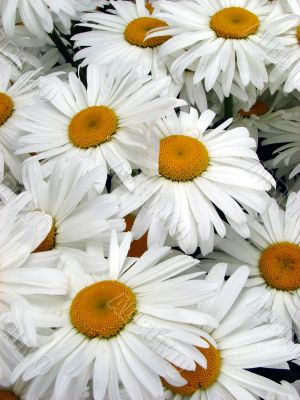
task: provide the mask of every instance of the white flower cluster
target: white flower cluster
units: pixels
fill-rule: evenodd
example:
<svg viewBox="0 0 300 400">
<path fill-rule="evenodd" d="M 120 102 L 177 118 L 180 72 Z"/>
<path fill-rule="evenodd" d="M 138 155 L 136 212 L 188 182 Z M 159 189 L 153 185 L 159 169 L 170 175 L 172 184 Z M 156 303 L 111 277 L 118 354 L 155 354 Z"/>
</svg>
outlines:
<svg viewBox="0 0 300 400">
<path fill-rule="evenodd" d="M 0 0 L 0 400 L 300 400 L 300 1 L 295 0 Z"/>
</svg>

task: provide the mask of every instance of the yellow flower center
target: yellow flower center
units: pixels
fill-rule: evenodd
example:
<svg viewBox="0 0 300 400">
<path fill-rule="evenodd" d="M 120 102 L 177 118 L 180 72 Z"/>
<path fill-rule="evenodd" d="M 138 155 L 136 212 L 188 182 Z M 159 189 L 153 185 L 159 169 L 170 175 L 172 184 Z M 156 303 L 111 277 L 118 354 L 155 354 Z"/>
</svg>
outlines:
<svg viewBox="0 0 300 400">
<path fill-rule="evenodd" d="M 56 236 L 57 230 L 54 222 L 53 220 L 51 228 L 47 236 L 33 252 L 34 253 L 49 251 L 54 249 L 56 244 Z"/>
<path fill-rule="evenodd" d="M 69 139 L 75 147 L 84 148 L 84 149 L 97 146 L 109 140 L 117 131 L 118 120 L 114 111 L 105 106 L 93 106 L 85 109 L 76 114 L 71 121 L 68 129 L 69 133 Z"/>
<path fill-rule="evenodd" d="M 0 400 L 18 400 L 19 398 L 12 392 L 8 390 L 1 390 L 0 388 Z"/>
<path fill-rule="evenodd" d="M 130 249 L 128 253 L 129 258 L 130 257 L 141 257 L 146 250 L 148 249 L 147 242 L 147 236 L 148 238 L 147 231 L 140 239 L 132 241 Z M 127 232 L 131 231 L 135 218 L 133 215 L 130 214 L 125 217 L 126 227 L 125 231 Z"/>
<path fill-rule="evenodd" d="M 124 32 L 125 38 L 130 44 L 135 45 L 142 48 L 151 47 L 155 47 L 160 45 L 167 41 L 171 36 L 161 36 L 150 38 L 145 40 L 146 35 L 148 34 L 150 30 L 163 27 L 168 26 L 168 24 L 160 19 L 149 17 L 141 17 L 133 20 L 127 25 Z"/>
<path fill-rule="evenodd" d="M 299 44 L 300 44 L 300 24 L 297 28 L 296 32 L 296 36 Z"/>
<path fill-rule="evenodd" d="M 168 179 L 175 181 L 189 181 L 199 176 L 207 169 L 209 161 L 209 157 L 207 149 L 201 142 L 194 138 L 182 135 L 173 135 L 165 138 L 160 141 L 159 164 L 159 174 Z"/>
<path fill-rule="evenodd" d="M 182 370 L 178 367 L 174 366 L 188 383 L 183 386 L 179 387 L 172 386 L 163 379 L 162 380 L 164 386 L 175 394 L 178 394 L 184 396 L 192 395 L 194 393 L 198 390 L 207 389 L 215 383 L 220 373 L 221 367 L 221 359 L 219 350 L 214 347 L 211 344 L 209 348 L 201 348 L 201 352 L 205 357 L 207 361 L 207 369 L 202 368 L 200 365 L 196 364 L 196 369 L 193 371 Z"/>
<path fill-rule="evenodd" d="M 218 11 L 211 17 L 210 26 L 216 33 L 218 37 L 222 37 L 226 39 L 244 39 L 256 33 L 259 27 L 260 23 L 259 19 L 256 15 L 249 11 L 243 8 L 239 7 L 229 7 Z"/>
<path fill-rule="evenodd" d="M 288 291 L 296 290 L 300 288 L 300 246 L 289 242 L 279 242 L 267 247 L 262 253 L 259 262 L 259 269 L 264 279 L 269 286 L 279 290 Z"/>
<path fill-rule="evenodd" d="M 8 95 L 4 93 L 0 93 L 0 126 L 4 124 L 11 116 L 13 112 L 13 110 L 14 104 L 12 100 Z"/>
<path fill-rule="evenodd" d="M 109 338 L 118 334 L 133 317 L 136 311 L 136 299 L 135 295 L 129 287 L 117 281 L 102 281 L 91 285 L 80 291 L 73 300 L 70 311 L 70 316 L 73 326 L 80 332 L 90 338 L 98 337 L 103 338 Z"/>
<path fill-rule="evenodd" d="M 259 100 L 258 100 L 249 111 L 240 110 L 239 113 L 241 116 L 245 117 L 249 117 L 252 115 L 260 116 L 265 114 L 269 111 L 269 107 L 263 102 Z"/>
</svg>

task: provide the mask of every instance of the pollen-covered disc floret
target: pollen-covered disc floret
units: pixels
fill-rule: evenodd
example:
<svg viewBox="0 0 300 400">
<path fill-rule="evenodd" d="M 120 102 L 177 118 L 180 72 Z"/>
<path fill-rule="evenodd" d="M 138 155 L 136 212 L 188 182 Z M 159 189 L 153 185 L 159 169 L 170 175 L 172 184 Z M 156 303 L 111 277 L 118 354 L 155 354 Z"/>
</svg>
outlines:
<svg viewBox="0 0 300 400">
<path fill-rule="evenodd" d="M 145 48 L 148 47 L 155 47 L 160 45 L 168 40 L 170 36 L 165 36 L 150 38 L 145 40 L 146 35 L 153 29 L 162 27 L 167 26 L 167 23 L 159 19 L 150 17 L 141 17 L 131 21 L 127 26 L 124 33 L 125 38 L 130 44 Z"/>
<path fill-rule="evenodd" d="M 218 207 L 243 238 L 249 236 L 248 220 L 240 204 L 256 207 L 253 196 L 257 199 L 256 204 L 263 207 L 262 211 L 268 207 L 269 199 L 263 191 L 268 190 L 274 182 L 272 178 L 259 163 L 254 149 L 256 145 L 255 140 L 249 137 L 249 131 L 242 126 L 232 130 L 226 130 L 232 120 L 226 121 L 214 129 L 210 128 L 215 115 L 212 111 L 206 110 L 199 116 L 197 109 L 191 108 L 189 112 L 173 113 L 158 121 L 152 128 L 157 137 L 158 151 L 155 147 L 152 156 L 156 163 L 153 169 L 141 168 L 142 172 L 134 178 L 135 188 L 132 193 L 123 194 L 122 199 L 127 214 L 137 212 L 137 219 L 131 230 L 135 238 L 140 238 L 148 231 L 148 247 L 164 243 L 169 234 L 185 253 L 192 254 L 200 247 L 203 255 L 212 252 L 214 228 L 220 236 L 225 236 L 226 228 L 213 206 Z"/>
<path fill-rule="evenodd" d="M 103 338 L 109 338 L 118 334 L 132 318 L 136 311 L 136 299 L 135 295 L 129 287 L 117 281 L 110 280 L 95 283 L 85 288 L 78 293 L 73 300 L 70 310 L 70 316 L 73 326 L 81 333 L 90 338 L 98 337 Z"/>
<path fill-rule="evenodd" d="M 18 397 L 12 392 L 8 390 L 0 389 L 0 400 L 17 400 L 20 398 Z"/>
<path fill-rule="evenodd" d="M 118 120 L 115 112 L 108 107 L 104 106 L 93 106 L 85 109 L 76 114 L 71 121 L 68 129 L 69 133 L 69 138 L 73 145 L 80 148 L 84 148 L 84 149 L 97 146 L 109 140 L 117 131 Z"/>
<path fill-rule="evenodd" d="M 239 113 L 242 117 L 249 117 L 252 115 L 260 116 L 266 114 L 269 110 L 269 108 L 267 104 L 260 100 L 257 100 L 256 102 L 249 111 L 240 110 Z"/>
<path fill-rule="evenodd" d="M 260 26 L 260 22 L 258 17 L 253 13 L 244 8 L 238 7 L 230 7 L 217 11 L 212 17 L 210 23 L 210 27 L 216 32 L 217 36 L 227 39 L 245 39 L 251 35 L 255 34 Z"/>
<path fill-rule="evenodd" d="M 207 361 L 207 369 L 204 368 L 196 364 L 196 369 L 193 371 L 182 370 L 177 368 L 180 372 L 183 378 L 187 381 L 186 385 L 178 387 L 173 386 L 169 384 L 163 380 L 163 385 L 175 394 L 186 395 L 191 395 L 200 389 L 207 389 L 215 383 L 220 373 L 221 365 L 221 359 L 219 350 L 214 347 L 211 344 L 209 348 L 201 348 L 201 352 L 205 357 Z"/>
<path fill-rule="evenodd" d="M 11 98 L 11 97 L 4 93 L 0 93 L 0 126 L 4 124 L 10 117 L 12 115 L 13 111 L 14 104 Z"/>
<path fill-rule="evenodd" d="M 199 176 L 207 169 L 209 162 L 209 157 L 208 152 L 203 143 L 196 139 L 189 136 L 181 135 L 174 135 L 163 138 L 160 142 L 159 163 L 159 174 L 164 177 L 173 181 L 189 181 Z"/>
<path fill-rule="evenodd" d="M 287 242 L 278 242 L 267 247 L 262 253 L 259 262 L 259 268 L 262 275 L 268 285 L 276 289 L 286 291 L 292 291 L 300 288 L 300 246 L 296 244 Z"/>
<path fill-rule="evenodd" d="M 46 237 L 34 251 L 33 253 L 43 252 L 52 250 L 55 248 L 56 242 L 56 236 L 57 230 L 54 222 L 53 220 L 52 226 L 47 236 Z"/>
</svg>

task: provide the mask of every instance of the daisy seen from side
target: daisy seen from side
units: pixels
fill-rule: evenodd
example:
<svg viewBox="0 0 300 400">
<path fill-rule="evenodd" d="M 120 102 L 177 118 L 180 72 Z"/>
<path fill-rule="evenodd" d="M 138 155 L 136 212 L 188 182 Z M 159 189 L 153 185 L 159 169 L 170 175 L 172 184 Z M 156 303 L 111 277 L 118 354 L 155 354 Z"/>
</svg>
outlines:
<svg viewBox="0 0 300 400">
<path fill-rule="evenodd" d="M 109 242 L 111 230 L 123 231 L 125 224 L 123 220 L 114 217 L 119 210 L 118 200 L 114 194 L 99 194 L 103 189 L 98 187 L 98 194 L 96 198 L 89 198 L 89 192 L 98 180 L 101 169 L 97 168 L 83 175 L 84 163 L 79 159 L 71 163 L 61 160 L 55 164 L 51 177 L 47 181 L 42 175 L 42 169 L 38 161 L 30 160 L 24 163 L 23 170 L 23 182 L 25 189 L 31 196 L 31 201 L 26 208 L 33 210 L 40 210 L 47 214 L 51 221 L 51 225 L 44 240 L 34 249 L 35 253 L 46 252 L 56 249 L 66 250 L 70 248 L 83 248 L 92 240 L 105 240 Z M 11 191 L 2 185 L 0 189 L 0 195 L 6 201 L 10 201 L 17 196 Z"/>
<path fill-rule="evenodd" d="M 39 212 L 18 212 L 22 204 L 26 204 L 30 199 L 27 193 L 20 194 L 17 200 L 0 208 L 0 221 L 2 226 L 0 263 L 1 267 L 0 309 L 1 328 L 21 342 L 29 346 L 37 346 L 37 327 L 44 327 L 42 313 L 35 309 L 35 297 L 42 295 L 47 299 L 53 296 L 65 295 L 68 290 L 68 277 L 61 271 L 55 270 L 54 265 L 57 261 L 57 254 L 51 252 L 45 259 L 30 253 L 44 240 L 51 225 L 51 221 L 45 213 Z"/>
<path fill-rule="evenodd" d="M 272 138 L 271 143 L 273 139 L 275 144 L 280 136 L 285 143 L 290 137 L 294 137 L 296 132 L 300 131 L 300 107 L 292 107 L 288 108 L 284 105 L 286 101 L 281 93 L 277 93 L 275 96 L 271 96 L 267 90 L 262 96 L 258 97 L 254 105 L 250 107 L 246 104 L 239 101 L 238 100 L 234 102 L 234 120 L 232 125 L 233 127 L 244 126 L 249 130 L 251 136 L 258 142 L 258 138 Z"/>
<path fill-rule="evenodd" d="M 278 169 L 278 174 L 281 175 L 280 169 L 290 179 L 297 176 L 300 172 L 300 107 L 295 107 L 294 109 L 282 111 L 283 112 L 273 113 L 278 116 L 271 122 L 270 126 L 260 132 L 260 137 L 263 138 L 262 146 L 272 145 L 279 146 L 273 151 L 273 155 L 272 159 L 268 160 L 268 165 L 272 168 Z M 281 121 L 277 120 L 281 113 Z"/>
</svg>

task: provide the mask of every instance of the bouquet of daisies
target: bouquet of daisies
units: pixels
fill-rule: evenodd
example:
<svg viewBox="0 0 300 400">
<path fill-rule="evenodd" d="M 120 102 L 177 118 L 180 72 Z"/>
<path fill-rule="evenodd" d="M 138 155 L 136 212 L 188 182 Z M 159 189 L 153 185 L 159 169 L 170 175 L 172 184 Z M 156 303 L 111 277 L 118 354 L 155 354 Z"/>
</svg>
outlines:
<svg viewBox="0 0 300 400">
<path fill-rule="evenodd" d="M 0 0 L 0 400 L 298 400 L 300 396 L 300 0 Z"/>
</svg>

